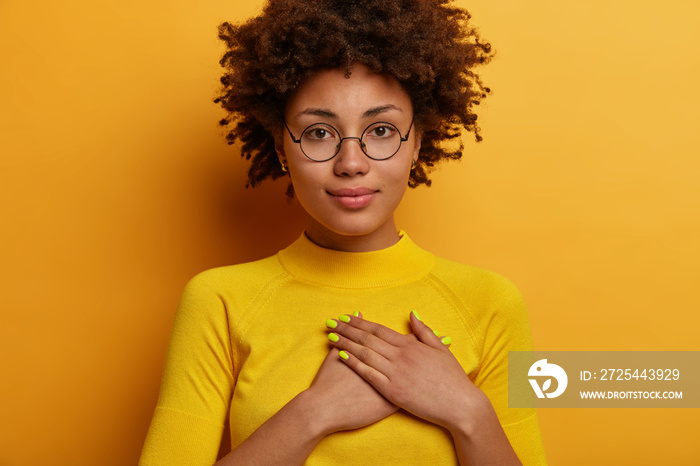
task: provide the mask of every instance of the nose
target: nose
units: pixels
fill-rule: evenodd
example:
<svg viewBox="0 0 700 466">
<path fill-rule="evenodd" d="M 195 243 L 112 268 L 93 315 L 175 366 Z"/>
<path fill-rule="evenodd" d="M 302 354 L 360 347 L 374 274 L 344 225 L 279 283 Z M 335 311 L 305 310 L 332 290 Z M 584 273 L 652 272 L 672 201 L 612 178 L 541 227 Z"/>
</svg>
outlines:
<svg viewBox="0 0 700 466">
<path fill-rule="evenodd" d="M 341 146 L 334 159 L 334 172 L 339 176 L 355 176 L 367 173 L 370 161 L 361 148 L 362 143 L 358 137 L 346 137 L 341 140 L 340 144 Z"/>
</svg>

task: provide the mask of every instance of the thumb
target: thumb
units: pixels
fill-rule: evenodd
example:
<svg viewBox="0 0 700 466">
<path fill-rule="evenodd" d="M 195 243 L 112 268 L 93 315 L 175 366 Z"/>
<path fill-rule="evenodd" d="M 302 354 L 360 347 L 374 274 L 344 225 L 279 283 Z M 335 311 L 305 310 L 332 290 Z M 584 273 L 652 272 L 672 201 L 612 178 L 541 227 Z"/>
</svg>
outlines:
<svg viewBox="0 0 700 466">
<path fill-rule="evenodd" d="M 410 314 L 410 323 L 414 333 L 420 341 L 432 347 L 441 349 L 445 347 L 445 346 L 432 330 L 426 324 L 422 322 L 417 312 L 414 309 Z"/>
</svg>

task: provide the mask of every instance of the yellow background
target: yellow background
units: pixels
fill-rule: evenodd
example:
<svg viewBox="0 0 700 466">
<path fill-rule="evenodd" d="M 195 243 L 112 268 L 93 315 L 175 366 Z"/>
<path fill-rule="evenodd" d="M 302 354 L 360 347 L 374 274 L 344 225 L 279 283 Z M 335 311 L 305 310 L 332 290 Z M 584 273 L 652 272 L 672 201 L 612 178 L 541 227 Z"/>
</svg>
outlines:
<svg viewBox="0 0 700 466">
<path fill-rule="evenodd" d="M 243 165 L 216 125 L 222 113 L 211 101 L 218 83 L 220 47 L 215 33 L 218 23 L 254 15 L 259 6 L 248 2 L 100 1 L 25 2 L 6 0 L 0 3 L 0 241 L 2 264 L 0 338 L 0 464 L 123 465 L 136 463 L 157 395 L 167 339 L 177 299 L 187 279 L 203 269 L 267 256 L 296 238 L 304 224 L 298 208 L 284 199 L 284 183 L 267 184 L 258 190 L 244 190 Z M 468 142 L 464 161 L 442 167 L 432 188 L 409 192 L 398 213 L 399 224 L 422 246 L 442 256 L 496 270 L 514 280 L 527 298 L 537 350 L 698 350 L 699 303 L 700 161 L 699 155 L 700 5 L 697 1 L 477 0 L 465 3 L 499 55 L 483 74 L 494 92 L 482 109 L 483 144 Z M 697 410 L 569 410 L 540 411 L 545 446 L 552 465 L 698 464 Z"/>
</svg>

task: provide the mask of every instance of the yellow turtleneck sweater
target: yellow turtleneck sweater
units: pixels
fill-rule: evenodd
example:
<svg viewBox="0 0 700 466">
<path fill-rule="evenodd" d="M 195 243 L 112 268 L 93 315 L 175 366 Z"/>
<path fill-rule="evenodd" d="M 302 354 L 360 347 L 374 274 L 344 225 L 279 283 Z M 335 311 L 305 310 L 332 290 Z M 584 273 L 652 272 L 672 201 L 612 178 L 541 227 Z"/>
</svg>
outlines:
<svg viewBox="0 0 700 466">
<path fill-rule="evenodd" d="M 209 270 L 194 277 L 184 290 L 172 331 L 160 395 L 141 457 L 141 465 L 209 465 L 215 462 L 225 421 L 229 417 L 232 449 L 310 384 L 329 350 L 324 323 L 326 319 L 357 310 L 366 318 L 404 333 L 410 333 L 409 312 L 415 308 L 428 326 L 452 338 L 451 350 L 475 384 L 489 397 L 515 451 L 525 466 L 546 464 L 535 410 L 507 408 L 507 366 L 508 350 L 532 350 L 529 322 L 520 293 L 509 281 L 495 273 L 438 258 L 414 244 L 403 231 L 399 242 L 384 250 L 362 253 L 349 253 L 320 248 L 304 236 L 274 256 L 259 261 Z M 400 410 L 387 418 L 362 429 L 332 434 L 321 441 L 307 460 L 307 465 L 395 465 L 458 464 L 449 432 Z"/>
</svg>

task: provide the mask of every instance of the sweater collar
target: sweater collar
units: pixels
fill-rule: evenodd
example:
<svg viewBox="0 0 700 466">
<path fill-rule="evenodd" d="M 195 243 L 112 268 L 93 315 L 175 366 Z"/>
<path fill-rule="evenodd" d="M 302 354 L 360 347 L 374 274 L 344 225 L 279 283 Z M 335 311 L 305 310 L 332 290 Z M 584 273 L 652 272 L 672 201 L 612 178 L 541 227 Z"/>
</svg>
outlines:
<svg viewBox="0 0 700 466">
<path fill-rule="evenodd" d="M 298 279 L 323 285 L 341 288 L 369 288 L 396 285 L 416 280 L 426 275 L 433 266 L 434 256 L 416 245 L 405 232 L 399 231 L 400 239 L 396 244 L 382 250 L 367 252 L 346 252 L 323 248 L 310 241 L 304 234 L 292 244 L 278 253 L 277 257 L 283 268 Z"/>
</svg>

